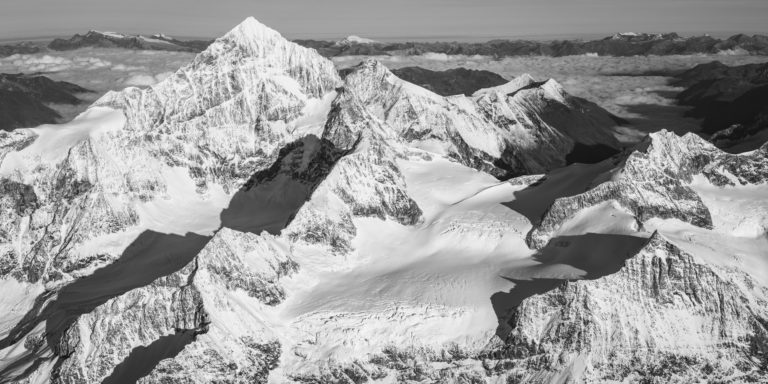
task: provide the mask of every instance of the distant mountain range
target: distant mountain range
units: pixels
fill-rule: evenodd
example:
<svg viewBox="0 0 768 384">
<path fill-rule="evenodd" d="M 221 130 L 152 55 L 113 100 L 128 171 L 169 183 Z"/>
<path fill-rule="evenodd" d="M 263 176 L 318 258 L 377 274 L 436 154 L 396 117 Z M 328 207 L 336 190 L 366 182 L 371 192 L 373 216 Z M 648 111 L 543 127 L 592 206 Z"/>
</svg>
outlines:
<svg viewBox="0 0 768 384">
<path fill-rule="evenodd" d="M 64 104 L 75 105 L 83 102 L 76 94 L 91 92 L 89 90 L 72 83 L 52 80 L 44 76 L 17 74 L 0 74 L 0 131 L 4 130 L 8 131 L 22 127 L 33 127 L 41 124 L 54 123 L 62 116 L 48 106 L 51 104 Z"/>
<path fill-rule="evenodd" d="M 358 55 L 415 55 L 427 53 L 440 53 L 454 55 L 480 55 L 497 57 L 530 56 L 540 55 L 553 57 L 594 54 L 604 56 L 668 55 L 677 54 L 713 53 L 727 52 L 757 54 L 768 54 L 768 36 L 757 35 L 751 36 L 741 34 L 725 39 L 720 39 L 709 36 L 682 37 L 675 33 L 657 34 L 620 33 L 603 39 L 587 41 L 575 40 L 536 41 L 530 40 L 494 40 L 480 43 L 458 42 L 400 42 L 392 43 L 376 42 L 360 44 L 338 44 L 332 41 L 312 40 L 294 40 L 298 44 L 316 49 L 322 55 L 328 57 Z"/>
<path fill-rule="evenodd" d="M 111 32 L 102 32 L 92 30 L 83 35 L 77 34 L 68 39 L 55 39 L 48 46 L 49 49 L 60 51 L 70 50 L 86 47 L 122 48 L 144 50 L 186 51 L 191 52 L 199 52 L 205 49 L 212 42 L 207 40 L 192 40 L 184 41 L 162 34 L 156 34 L 149 37 L 138 35 L 128 35 Z"/>
<path fill-rule="evenodd" d="M 329 57 L 359 55 L 417 55 L 427 53 L 437 53 L 455 55 L 480 55 L 496 57 L 529 56 L 551 56 L 555 57 L 577 55 L 621 56 L 720 53 L 768 54 L 768 36 L 738 34 L 725 39 L 719 39 L 707 35 L 688 37 L 683 37 L 675 33 L 654 34 L 642 33 L 618 33 L 602 39 L 586 41 L 577 39 L 545 41 L 500 39 L 483 42 L 381 42 L 357 36 L 350 36 L 339 41 L 304 39 L 298 39 L 293 42 L 306 47 L 316 49 L 322 56 Z M 149 36 L 93 31 L 82 34 L 77 34 L 68 39 L 55 39 L 46 48 L 58 51 L 71 50 L 87 47 L 122 48 L 131 49 L 200 52 L 210 44 L 213 40 L 182 40 L 159 34 Z M 46 47 L 27 43 L 0 46 L 0 57 L 21 53 L 33 53 L 44 51 Z"/>
<path fill-rule="evenodd" d="M 688 87 L 677 96 L 680 104 L 693 107 L 686 115 L 702 119 L 702 133 L 712 134 L 710 140 L 718 146 L 736 152 L 756 149 L 768 139 L 768 64 L 753 64 L 730 67 L 716 61 L 699 65 L 675 76 L 672 85 Z"/>
<path fill-rule="evenodd" d="M 29 42 L 24 42 L 20 43 L 3 45 L 0 45 L 0 57 L 5 57 L 10 56 L 16 54 L 32 54 L 40 52 L 42 50 L 40 46 Z"/>
<path fill-rule="evenodd" d="M 765 383 L 768 376 L 768 201 L 768 145 L 739 156 L 723 152 L 693 133 L 680 136 L 661 129 L 633 147 L 619 149 L 611 116 L 571 96 L 554 80 L 538 81 L 527 75 L 465 95 L 443 96 L 400 78 L 373 57 L 340 75 L 333 61 L 283 38 L 278 32 L 249 17 L 173 74 L 151 87 L 108 92 L 70 123 L 0 133 L 0 383 L 358 384 L 363 383 Z M 579 145 L 601 145 L 622 151 L 599 163 L 564 165 Z M 410 70 L 413 80 L 437 90 L 457 72 L 438 73 Z M 634 40 L 642 36 L 620 35 L 617 40 Z"/>
</svg>

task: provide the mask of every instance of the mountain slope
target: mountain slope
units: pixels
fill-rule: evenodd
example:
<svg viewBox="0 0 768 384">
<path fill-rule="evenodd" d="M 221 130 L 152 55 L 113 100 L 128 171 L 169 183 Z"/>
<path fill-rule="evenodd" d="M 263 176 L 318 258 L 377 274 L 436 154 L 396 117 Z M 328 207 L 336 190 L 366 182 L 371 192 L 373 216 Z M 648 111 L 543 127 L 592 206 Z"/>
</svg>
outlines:
<svg viewBox="0 0 768 384">
<path fill-rule="evenodd" d="M 686 114 L 702 119 L 702 132 L 713 135 L 710 139 L 720 147 L 725 148 L 732 152 L 740 152 L 756 149 L 768 140 L 768 109 L 765 102 L 768 91 L 768 64 L 757 64 L 729 67 L 717 61 L 711 63 L 700 65 L 676 76 L 674 84 L 687 87 L 678 97 L 678 103 L 694 107 Z"/>
<path fill-rule="evenodd" d="M 62 116 L 45 104 L 79 104 L 83 102 L 76 95 L 90 91 L 75 84 L 61 81 L 54 81 L 44 76 L 33 76 L 18 74 L 0 74 L 0 130 L 11 130 L 22 127 L 33 127 L 42 124 L 54 123 Z"/>
<path fill-rule="evenodd" d="M 526 75 L 500 86 L 477 91 L 472 97 L 457 96 L 443 97 L 398 78 L 380 63 L 374 60 L 368 60 L 355 67 L 345 78 L 345 87 L 379 118 L 411 145 L 456 159 L 464 164 L 502 178 L 545 171 L 566 164 L 566 154 L 572 151 L 577 143 L 588 145 L 602 145 L 617 150 L 620 146 L 610 129 L 617 124 L 608 113 L 598 108 L 592 109 L 580 100 L 569 96 L 555 80 L 538 83 Z"/>
<path fill-rule="evenodd" d="M 375 60 L 364 61 L 342 80 L 331 62 L 249 18 L 210 46 L 176 74 L 148 89 L 131 88 L 105 95 L 74 121 L 60 126 L 0 132 L 0 266 L 0 309 L 0 382 L 55 383 L 106 382 L 230 383 L 441 382 L 592 381 L 597 378 L 623 379 L 648 367 L 651 376 L 664 355 L 674 350 L 676 379 L 683 382 L 704 377 L 765 377 L 765 233 L 768 217 L 765 201 L 767 148 L 744 155 L 727 155 L 695 137 L 658 133 L 641 145 L 598 163 L 561 166 L 575 142 L 611 144 L 610 116 L 588 111 L 551 80 L 539 84 L 528 76 L 467 96 L 443 97 L 400 79 Z M 623 311 L 646 316 L 632 327 L 615 320 Z M 695 319 L 700 327 L 678 327 L 679 322 L 657 320 Z M 698 348 L 668 338 L 678 331 Z M 620 338 L 604 346 L 605 332 Z"/>
<path fill-rule="evenodd" d="M 120 48 L 144 50 L 179 51 L 188 52 L 199 52 L 205 50 L 211 42 L 202 40 L 192 40 L 186 41 L 177 39 L 161 34 L 157 34 L 150 37 L 139 35 L 128 35 L 112 32 L 104 32 L 91 30 L 83 35 L 77 34 L 68 39 L 56 38 L 48 44 L 48 48 L 57 51 L 65 51 L 78 49 L 87 47 L 110 48 Z"/>
</svg>

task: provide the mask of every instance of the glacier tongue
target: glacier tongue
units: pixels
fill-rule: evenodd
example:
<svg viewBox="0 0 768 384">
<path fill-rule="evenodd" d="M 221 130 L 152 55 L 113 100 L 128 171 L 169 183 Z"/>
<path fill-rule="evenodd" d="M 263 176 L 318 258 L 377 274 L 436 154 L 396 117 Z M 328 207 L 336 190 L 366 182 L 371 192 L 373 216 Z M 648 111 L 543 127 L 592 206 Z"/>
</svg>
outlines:
<svg viewBox="0 0 768 384">
<path fill-rule="evenodd" d="M 768 207 L 758 194 L 768 182 L 768 145 L 749 154 L 726 155 L 694 135 L 654 134 L 643 144 L 597 164 L 561 167 L 577 146 L 620 148 L 611 131 L 612 117 L 567 94 L 555 80 L 539 82 L 527 75 L 470 96 L 443 97 L 400 79 L 375 60 L 365 61 L 341 79 L 330 61 L 283 38 L 279 33 L 249 17 L 169 78 L 150 88 L 108 93 L 79 118 L 64 126 L 0 133 L 0 285 L 15 297 L 0 299 L 0 336 L 0 382 L 95 382 L 190 383 L 291 382 L 530 382 L 664 379 L 670 381 L 759 379 L 766 371 L 766 286 L 764 275 L 748 269 L 764 267 L 765 234 L 731 217 L 715 221 L 712 213 L 739 206 L 720 199 L 726 189 L 750 207 L 747 223 L 768 223 Z M 68 145 L 48 152 L 54 138 Z"/>
</svg>

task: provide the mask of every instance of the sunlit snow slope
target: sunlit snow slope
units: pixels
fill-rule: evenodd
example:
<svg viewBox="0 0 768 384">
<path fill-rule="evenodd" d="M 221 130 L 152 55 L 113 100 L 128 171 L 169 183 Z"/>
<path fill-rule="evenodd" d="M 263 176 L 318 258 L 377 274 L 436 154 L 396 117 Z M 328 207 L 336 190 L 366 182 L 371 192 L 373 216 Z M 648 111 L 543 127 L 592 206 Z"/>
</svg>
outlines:
<svg viewBox="0 0 768 384">
<path fill-rule="evenodd" d="M 767 367 L 768 229 L 768 146 L 744 155 L 725 154 L 692 134 L 682 137 L 663 131 L 601 163 L 565 165 L 565 156 L 578 144 L 618 147 L 608 118 L 574 102 L 555 80 L 538 83 L 527 76 L 471 96 L 442 97 L 398 78 L 377 61 L 365 61 L 341 79 L 330 62 L 249 17 L 172 76 L 153 87 L 109 93 L 71 123 L 0 134 L 0 382 L 45 383 L 320 383 L 405 382 L 480 383 L 765 381 Z"/>
</svg>

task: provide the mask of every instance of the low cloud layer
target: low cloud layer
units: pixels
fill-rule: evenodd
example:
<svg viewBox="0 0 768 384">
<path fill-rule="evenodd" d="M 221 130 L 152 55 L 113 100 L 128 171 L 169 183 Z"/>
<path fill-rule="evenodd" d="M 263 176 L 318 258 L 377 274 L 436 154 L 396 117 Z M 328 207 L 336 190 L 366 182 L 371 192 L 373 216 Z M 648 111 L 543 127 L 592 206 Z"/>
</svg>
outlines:
<svg viewBox="0 0 768 384">
<path fill-rule="evenodd" d="M 165 72 L 153 75 L 146 73 L 137 73 L 130 76 L 122 82 L 127 86 L 146 87 L 154 85 L 160 82 L 174 73 L 172 72 Z"/>
<path fill-rule="evenodd" d="M 510 79 L 527 72 L 538 79 L 555 78 L 570 93 L 597 103 L 616 115 L 629 119 L 632 127 L 644 131 L 653 131 L 663 128 L 678 131 L 696 129 L 698 121 L 681 117 L 685 109 L 675 105 L 673 97 L 680 89 L 669 86 L 665 77 L 645 75 L 651 72 L 665 72 L 685 70 L 698 64 L 718 60 L 728 65 L 734 65 L 766 61 L 766 57 L 737 55 L 708 55 L 629 57 L 600 57 L 592 55 L 561 57 L 512 57 L 499 60 L 484 56 L 468 56 L 431 53 L 418 56 L 385 56 L 374 57 L 390 68 L 417 66 L 437 70 L 460 67 L 489 70 Z M 81 49 L 75 51 L 28 55 L 16 55 L 0 59 L 0 73 L 43 73 L 52 79 L 73 82 L 96 92 L 82 96 L 87 102 L 82 106 L 58 108 L 68 120 L 86 108 L 88 104 L 109 90 L 119 90 L 129 86 L 146 87 L 156 84 L 193 59 L 194 53 L 151 51 L 134 51 L 118 49 Z M 334 57 L 335 64 L 340 68 L 353 66 L 367 57 Z"/>
<path fill-rule="evenodd" d="M 51 106 L 63 116 L 62 121 L 68 121 L 81 112 L 92 102 L 108 91 L 122 89 L 129 86 L 137 86 L 142 87 L 151 86 L 162 80 L 193 59 L 194 54 L 181 52 L 136 51 L 119 49 L 95 49 L 87 48 L 73 51 L 28 55 L 16 55 L 0 59 L 0 73 L 41 73 L 54 80 L 73 82 L 95 92 L 77 95 L 86 102 L 78 106 L 58 105 Z"/>
<path fill-rule="evenodd" d="M 19 68 L 19 70 L 24 69 L 24 72 L 39 72 L 43 73 L 69 71 L 72 70 L 94 70 L 112 66 L 111 62 L 97 58 L 91 57 L 81 57 L 67 58 L 59 56 L 45 55 L 22 55 L 18 54 L 2 59 L 3 65 L 13 66 Z"/>
</svg>

